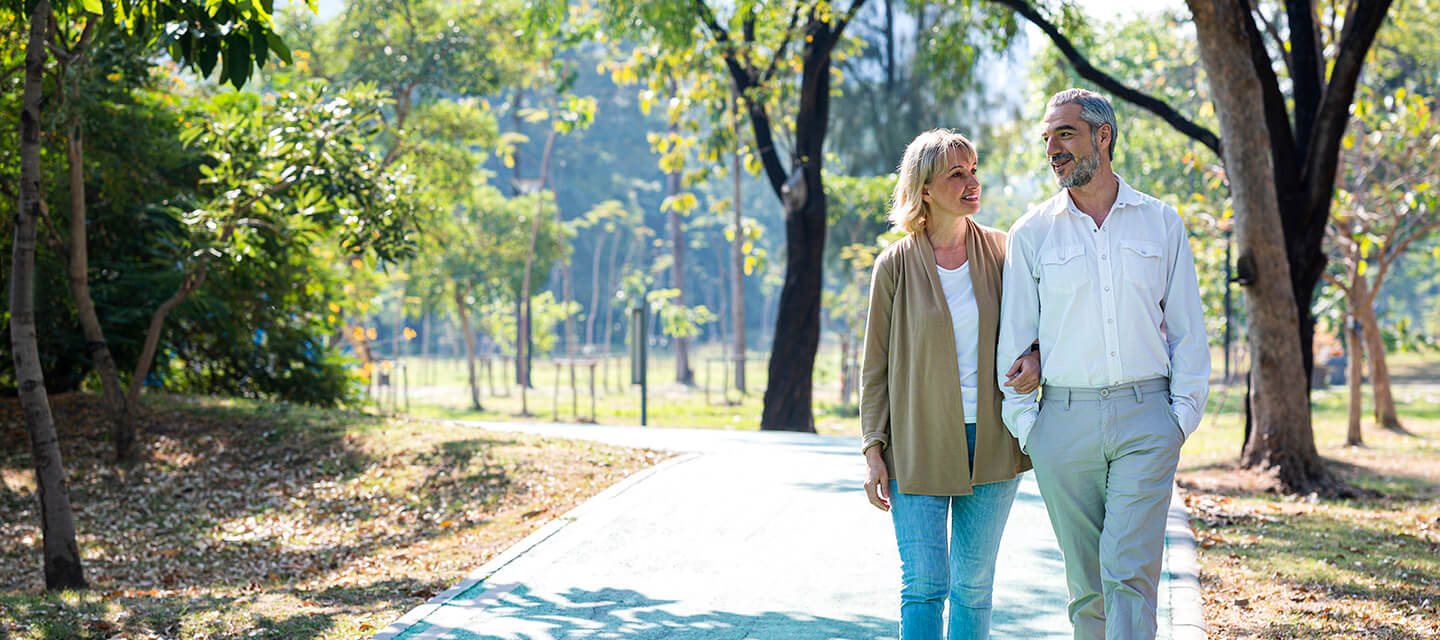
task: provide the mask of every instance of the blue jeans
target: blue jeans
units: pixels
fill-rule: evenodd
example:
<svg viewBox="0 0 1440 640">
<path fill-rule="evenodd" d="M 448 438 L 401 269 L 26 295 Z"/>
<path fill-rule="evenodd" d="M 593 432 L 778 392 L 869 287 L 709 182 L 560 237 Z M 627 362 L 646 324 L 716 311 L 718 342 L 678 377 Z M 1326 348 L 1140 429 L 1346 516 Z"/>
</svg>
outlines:
<svg viewBox="0 0 1440 640">
<path fill-rule="evenodd" d="M 991 597 L 998 550 L 1005 524 L 1019 484 L 1018 477 L 1005 481 L 974 486 L 972 496 L 932 496 L 899 493 L 895 480 L 890 481 L 892 514 L 902 567 L 900 640 L 988 639 L 991 616 Z M 975 425 L 966 424 L 969 454 L 973 469 Z M 947 596 L 950 604 L 948 633 L 942 635 L 942 614 Z M 947 514 L 949 533 L 947 545 Z"/>
</svg>

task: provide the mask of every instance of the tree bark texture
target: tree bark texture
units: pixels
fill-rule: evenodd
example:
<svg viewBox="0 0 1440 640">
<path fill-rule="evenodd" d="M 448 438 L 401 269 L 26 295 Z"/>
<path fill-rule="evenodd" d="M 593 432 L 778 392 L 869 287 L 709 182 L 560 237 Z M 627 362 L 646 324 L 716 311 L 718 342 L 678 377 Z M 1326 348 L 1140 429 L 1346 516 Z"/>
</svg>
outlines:
<svg viewBox="0 0 1440 640">
<path fill-rule="evenodd" d="M 31 12 L 26 50 L 20 123 L 21 171 L 14 237 L 10 290 L 10 311 L 11 343 L 20 401 L 29 429 L 41 522 L 46 590 L 78 589 L 87 587 L 76 539 L 76 529 L 54 422 L 46 391 L 38 346 L 36 318 L 34 312 L 34 273 L 37 231 L 44 193 L 41 187 L 42 82 L 46 57 L 46 31 L 51 14 L 49 0 L 39 0 Z"/>
<path fill-rule="evenodd" d="M 1263 104 L 1262 87 L 1250 56 L 1251 42 L 1245 26 L 1249 8 L 1245 0 L 1186 0 L 1194 17 L 1202 61 L 1212 87 L 1224 144 L 1223 157 L 1235 211 L 1239 263 L 1251 277 L 1243 289 L 1248 310 L 1247 330 L 1252 346 L 1252 432 L 1241 456 L 1241 466 L 1270 473 L 1284 491 L 1300 493 L 1315 491 L 1335 493 L 1340 484 L 1322 462 L 1314 443 L 1296 303 L 1283 233 L 1266 121 L 1252 116 L 1257 105 Z"/>
</svg>

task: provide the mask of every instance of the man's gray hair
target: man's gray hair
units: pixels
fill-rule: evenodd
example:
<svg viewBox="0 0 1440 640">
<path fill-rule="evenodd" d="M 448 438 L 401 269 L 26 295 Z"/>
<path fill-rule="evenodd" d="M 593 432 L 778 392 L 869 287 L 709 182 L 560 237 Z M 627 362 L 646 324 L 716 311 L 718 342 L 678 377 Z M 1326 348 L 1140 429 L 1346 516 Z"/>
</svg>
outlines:
<svg viewBox="0 0 1440 640">
<path fill-rule="evenodd" d="M 1079 104 L 1081 108 L 1081 119 L 1092 127 L 1092 142 L 1098 140 L 1098 128 L 1103 125 L 1109 125 L 1112 132 L 1108 147 L 1110 160 L 1113 162 L 1115 158 L 1114 151 L 1119 132 L 1113 107 L 1110 101 L 1101 94 L 1081 88 L 1073 88 L 1057 92 L 1047 103 L 1047 111 L 1068 104 Z"/>
</svg>

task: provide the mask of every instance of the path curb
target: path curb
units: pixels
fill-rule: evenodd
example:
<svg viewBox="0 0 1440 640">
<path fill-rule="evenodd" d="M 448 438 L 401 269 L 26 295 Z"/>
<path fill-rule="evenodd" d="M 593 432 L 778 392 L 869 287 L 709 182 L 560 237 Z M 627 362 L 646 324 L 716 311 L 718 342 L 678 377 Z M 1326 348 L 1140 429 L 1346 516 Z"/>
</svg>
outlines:
<svg viewBox="0 0 1440 640">
<path fill-rule="evenodd" d="M 1166 567 L 1166 577 L 1170 586 L 1165 596 L 1168 600 L 1170 616 L 1170 640 L 1206 640 L 1208 636 L 1205 628 L 1195 539 L 1183 496 L 1176 485 L 1173 490 L 1166 530 L 1166 545 L 1168 556 Z"/>
<path fill-rule="evenodd" d="M 534 547 L 585 515 L 603 508 L 606 503 L 653 475 L 697 458 L 700 454 L 685 454 L 636 472 L 587 500 L 528 535 L 470 573 L 459 583 L 414 608 L 373 636 L 371 640 L 391 640 L 473 587 L 523 555 Z M 482 600 L 491 594 L 483 592 L 473 600 Z"/>
</svg>

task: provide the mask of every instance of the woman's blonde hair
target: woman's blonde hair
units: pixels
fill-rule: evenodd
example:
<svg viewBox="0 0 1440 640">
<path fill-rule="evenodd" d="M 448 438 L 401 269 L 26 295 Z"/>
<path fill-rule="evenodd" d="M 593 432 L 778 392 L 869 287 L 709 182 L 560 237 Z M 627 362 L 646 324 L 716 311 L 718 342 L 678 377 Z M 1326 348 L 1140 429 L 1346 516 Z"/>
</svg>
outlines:
<svg viewBox="0 0 1440 640">
<path fill-rule="evenodd" d="M 923 188 L 943 169 L 942 164 L 951 150 L 958 150 L 972 158 L 978 157 L 974 146 L 965 136 L 951 129 L 938 128 L 921 133 L 908 145 L 898 168 L 898 179 L 893 193 L 887 218 L 894 229 L 914 234 L 924 230 L 930 213 L 928 204 L 923 201 Z"/>
</svg>

